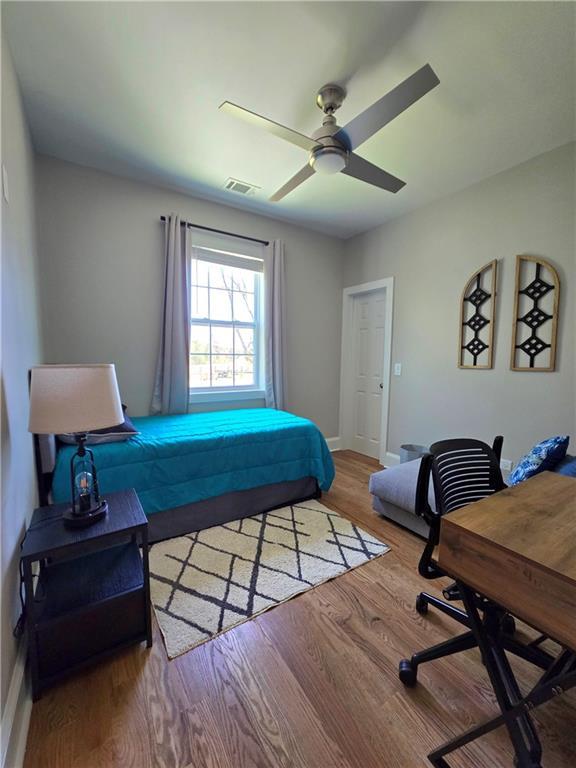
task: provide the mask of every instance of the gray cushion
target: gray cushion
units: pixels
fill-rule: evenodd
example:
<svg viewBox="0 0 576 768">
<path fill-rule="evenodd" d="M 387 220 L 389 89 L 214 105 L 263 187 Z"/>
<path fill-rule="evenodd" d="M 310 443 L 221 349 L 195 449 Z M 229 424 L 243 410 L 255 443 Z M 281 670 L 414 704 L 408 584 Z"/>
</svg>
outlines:
<svg viewBox="0 0 576 768">
<path fill-rule="evenodd" d="M 417 534 L 426 538 L 429 532 L 429 527 L 423 518 L 416 515 L 412 512 L 404 510 L 395 505 L 382 500 L 378 497 L 372 494 L 372 507 L 379 515 L 393 521 Z"/>
<path fill-rule="evenodd" d="M 372 474 L 369 481 L 369 487 L 370 493 L 385 501 L 410 512 L 415 513 L 415 500 L 416 488 L 421 459 L 417 459 Z M 428 500 L 432 509 L 436 510 L 432 478 L 429 487 Z"/>
</svg>

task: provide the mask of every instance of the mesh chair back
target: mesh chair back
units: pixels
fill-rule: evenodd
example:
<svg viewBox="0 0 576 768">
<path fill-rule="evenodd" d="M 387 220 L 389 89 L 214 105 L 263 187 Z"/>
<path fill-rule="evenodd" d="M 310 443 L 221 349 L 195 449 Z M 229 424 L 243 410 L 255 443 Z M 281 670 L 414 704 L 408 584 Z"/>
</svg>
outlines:
<svg viewBox="0 0 576 768">
<path fill-rule="evenodd" d="M 452 439 L 438 442 L 429 447 L 432 458 L 432 471 L 436 500 L 437 511 L 441 515 L 451 512 L 469 504 L 478 501 L 499 491 L 506 487 L 501 474 L 498 451 L 480 441 L 472 439 Z"/>
<path fill-rule="evenodd" d="M 430 528 L 427 542 L 419 562 L 418 570 L 421 576 L 428 579 L 434 579 L 445 575 L 438 566 L 434 558 L 434 551 L 439 542 L 440 524 L 442 515 L 488 496 L 506 487 L 499 466 L 503 441 L 502 436 L 496 436 L 492 448 L 483 442 L 472 439 L 453 439 L 437 442 L 430 447 L 430 452 L 422 457 L 416 492 L 416 512 L 424 517 Z M 428 503 L 428 490 L 431 473 L 433 478 L 436 506 L 436 510 L 432 510 Z"/>
</svg>

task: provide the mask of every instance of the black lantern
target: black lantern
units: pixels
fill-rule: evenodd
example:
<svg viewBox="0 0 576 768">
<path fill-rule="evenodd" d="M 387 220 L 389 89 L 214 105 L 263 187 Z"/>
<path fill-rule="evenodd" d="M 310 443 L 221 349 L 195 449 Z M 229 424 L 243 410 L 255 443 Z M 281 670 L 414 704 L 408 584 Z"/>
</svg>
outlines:
<svg viewBox="0 0 576 768">
<path fill-rule="evenodd" d="M 66 525 L 73 528 L 86 527 L 103 518 L 107 513 L 107 502 L 100 499 L 96 467 L 92 450 L 86 447 L 87 434 L 76 434 L 76 440 L 79 446 L 70 463 L 71 483 L 71 495 L 72 507 L 63 514 Z"/>
</svg>

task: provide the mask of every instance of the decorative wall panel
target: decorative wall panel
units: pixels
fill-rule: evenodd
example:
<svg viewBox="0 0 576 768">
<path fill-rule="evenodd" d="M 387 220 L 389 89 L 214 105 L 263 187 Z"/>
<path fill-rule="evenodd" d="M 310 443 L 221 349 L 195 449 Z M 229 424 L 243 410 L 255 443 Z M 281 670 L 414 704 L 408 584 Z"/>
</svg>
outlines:
<svg viewBox="0 0 576 768">
<path fill-rule="evenodd" d="M 458 367 L 463 368 L 485 369 L 493 367 L 493 348 L 494 328 L 496 309 L 496 295 L 497 261 L 493 260 L 485 265 L 472 276 L 467 283 L 462 294 L 460 313 L 460 329 Z"/>
<path fill-rule="evenodd" d="M 560 281 L 555 268 L 547 261 L 529 256 L 517 256 L 516 263 L 515 298 L 512 336 L 511 359 L 510 368 L 515 371 L 555 371 L 557 333 L 560 287 Z"/>
</svg>

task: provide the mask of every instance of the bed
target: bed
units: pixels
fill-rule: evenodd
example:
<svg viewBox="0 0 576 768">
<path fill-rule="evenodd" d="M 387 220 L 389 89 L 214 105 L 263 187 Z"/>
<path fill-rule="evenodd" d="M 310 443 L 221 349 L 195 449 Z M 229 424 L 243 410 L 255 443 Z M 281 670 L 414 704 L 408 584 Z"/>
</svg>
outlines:
<svg viewBox="0 0 576 768">
<path fill-rule="evenodd" d="M 327 444 L 318 428 L 309 420 L 286 412 L 269 409 L 242 409 L 206 413 L 132 418 L 140 434 L 126 441 L 91 446 L 95 457 L 101 495 L 134 486 L 149 520 L 149 538 L 156 541 L 320 496 L 322 491 L 328 490 L 334 477 L 334 467 Z M 69 464 L 76 447 L 59 444 L 51 480 L 52 499 L 56 503 L 68 501 L 70 496 Z"/>
</svg>

